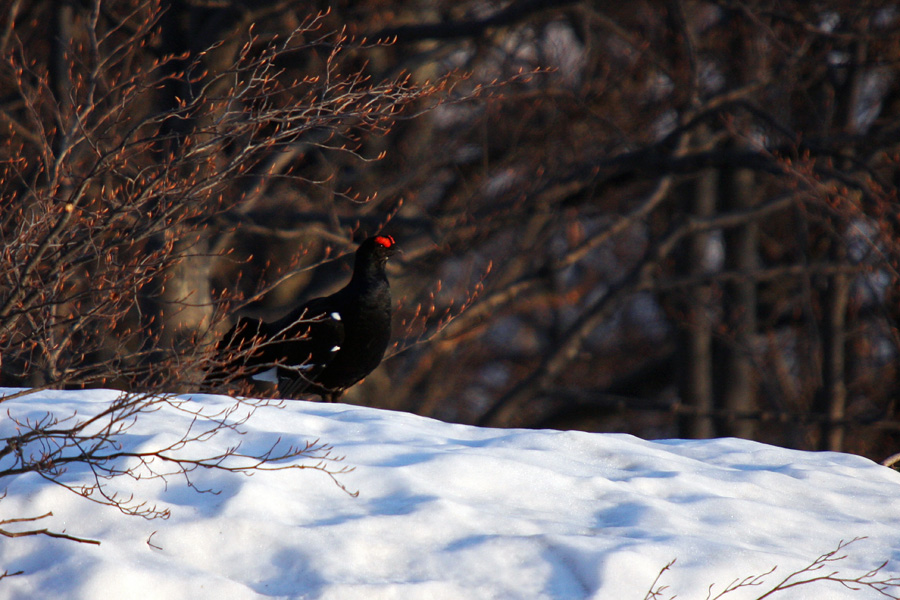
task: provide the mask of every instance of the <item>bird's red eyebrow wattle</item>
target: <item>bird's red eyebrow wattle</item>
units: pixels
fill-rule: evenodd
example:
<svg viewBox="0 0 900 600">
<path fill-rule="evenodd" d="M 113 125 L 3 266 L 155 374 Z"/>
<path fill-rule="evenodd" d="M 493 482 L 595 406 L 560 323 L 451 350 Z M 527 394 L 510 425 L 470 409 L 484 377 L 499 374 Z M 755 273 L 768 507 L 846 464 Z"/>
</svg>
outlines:
<svg viewBox="0 0 900 600">
<path fill-rule="evenodd" d="M 384 247 L 389 248 L 395 244 L 395 239 L 391 236 L 378 236 L 375 238 L 375 242 Z"/>
</svg>

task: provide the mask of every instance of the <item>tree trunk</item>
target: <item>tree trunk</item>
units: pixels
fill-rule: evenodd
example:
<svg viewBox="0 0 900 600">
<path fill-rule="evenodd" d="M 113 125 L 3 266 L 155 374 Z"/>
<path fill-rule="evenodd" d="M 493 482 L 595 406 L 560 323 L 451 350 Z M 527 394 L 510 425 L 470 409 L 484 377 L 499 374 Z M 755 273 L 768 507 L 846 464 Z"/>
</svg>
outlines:
<svg viewBox="0 0 900 600">
<path fill-rule="evenodd" d="M 822 450 L 843 451 L 846 428 L 843 422 L 846 415 L 847 392 L 844 374 L 845 370 L 846 314 L 850 289 L 850 278 L 845 274 L 836 274 L 831 279 L 826 295 L 822 342 L 823 346 L 822 379 L 822 388 L 820 392 L 821 408 L 827 418 L 823 425 L 820 446 Z"/>
<path fill-rule="evenodd" d="M 731 343 L 726 346 L 724 360 L 725 365 L 722 389 L 721 407 L 729 416 L 720 423 L 720 434 L 753 440 L 757 431 L 754 420 L 738 417 L 756 410 L 756 381 L 752 355 L 757 325 L 757 293 L 755 281 L 748 277 L 728 283 L 726 290 L 726 313 L 732 336 Z M 757 268 L 758 225 L 756 221 L 750 221 L 725 233 L 726 254 L 725 263 L 726 269 L 740 273 L 749 273 Z M 737 211 L 751 208 L 755 201 L 753 172 L 745 170 L 725 172 L 722 190 L 726 208 Z"/>
<path fill-rule="evenodd" d="M 711 291 L 708 286 L 697 286 L 686 292 L 689 296 L 684 302 L 687 321 L 680 333 L 681 360 L 680 397 L 689 408 L 679 424 L 681 438 L 710 438 L 716 435 L 712 414 L 714 407 L 712 338 L 713 340 L 713 318 L 710 313 Z M 700 218 L 711 216 L 716 209 L 718 176 L 714 170 L 707 170 L 698 177 L 692 194 L 690 210 L 693 216 Z M 689 239 L 681 268 L 685 276 L 700 275 L 704 269 L 704 263 L 710 240 L 709 233 L 699 233 Z"/>
</svg>

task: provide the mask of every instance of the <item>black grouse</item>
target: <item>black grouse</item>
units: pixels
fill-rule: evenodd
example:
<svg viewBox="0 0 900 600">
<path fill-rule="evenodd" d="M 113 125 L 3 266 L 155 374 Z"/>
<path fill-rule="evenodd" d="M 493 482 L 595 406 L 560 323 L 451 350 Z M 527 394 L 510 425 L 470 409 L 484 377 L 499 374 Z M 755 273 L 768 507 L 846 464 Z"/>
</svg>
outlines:
<svg viewBox="0 0 900 600">
<path fill-rule="evenodd" d="M 207 376 L 207 383 L 218 384 L 237 378 L 246 378 L 277 383 L 279 395 L 285 398 L 295 398 L 303 394 L 318 394 L 325 400 L 334 402 L 349 388 L 364 378 L 380 364 L 389 343 L 391 328 L 391 301 L 389 285 L 385 270 L 387 259 L 398 252 L 393 236 L 378 235 L 364 240 L 356 252 L 352 277 L 345 287 L 330 296 L 313 299 L 276 321 L 267 323 L 257 319 L 242 317 L 216 346 L 216 368 Z"/>
</svg>

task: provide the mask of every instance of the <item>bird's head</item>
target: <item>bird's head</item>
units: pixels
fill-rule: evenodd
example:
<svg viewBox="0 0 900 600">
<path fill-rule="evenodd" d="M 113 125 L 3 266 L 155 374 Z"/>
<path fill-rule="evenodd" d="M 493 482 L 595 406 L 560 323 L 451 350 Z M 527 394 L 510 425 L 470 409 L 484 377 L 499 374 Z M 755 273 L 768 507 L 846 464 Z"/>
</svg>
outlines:
<svg viewBox="0 0 900 600">
<path fill-rule="evenodd" d="M 388 258 L 400 252 L 396 242 L 392 236 L 386 235 L 376 235 L 363 241 L 356 253 L 356 261 L 358 265 L 369 264 L 379 264 L 383 266 L 386 262 Z"/>
<path fill-rule="evenodd" d="M 389 235 L 376 235 L 365 240 L 361 245 L 358 252 L 368 254 L 378 258 L 386 259 L 400 252 L 399 248 L 394 238 Z"/>
</svg>

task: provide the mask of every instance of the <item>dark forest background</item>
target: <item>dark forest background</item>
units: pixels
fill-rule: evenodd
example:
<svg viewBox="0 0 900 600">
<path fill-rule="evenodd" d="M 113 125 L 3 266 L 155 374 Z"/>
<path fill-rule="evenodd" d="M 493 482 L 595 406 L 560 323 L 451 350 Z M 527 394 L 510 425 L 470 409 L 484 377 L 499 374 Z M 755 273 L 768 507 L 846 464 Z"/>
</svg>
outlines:
<svg viewBox="0 0 900 600">
<path fill-rule="evenodd" d="M 344 397 L 349 402 L 487 426 L 568 428 L 632 433 L 646 438 L 736 436 L 792 447 L 850 451 L 880 460 L 900 451 L 898 301 L 900 142 L 900 8 L 890 2 L 736 0 L 437 2 L 121 1 L 5 0 L 0 24 L 0 386 L 196 390 L 215 341 L 240 313 L 275 319 L 302 300 L 336 290 L 349 276 L 349 255 L 361 239 L 381 230 L 396 237 L 405 254 L 388 266 L 395 300 L 395 346 L 381 367 Z"/>
</svg>

